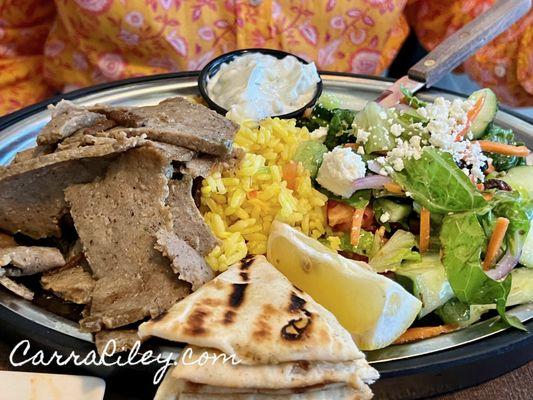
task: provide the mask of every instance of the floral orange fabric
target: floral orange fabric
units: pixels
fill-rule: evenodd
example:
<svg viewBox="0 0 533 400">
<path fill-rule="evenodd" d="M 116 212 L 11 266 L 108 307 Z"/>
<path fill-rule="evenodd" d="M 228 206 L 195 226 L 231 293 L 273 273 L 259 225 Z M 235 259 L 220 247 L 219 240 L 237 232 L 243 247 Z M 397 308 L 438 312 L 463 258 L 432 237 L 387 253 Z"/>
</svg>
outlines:
<svg viewBox="0 0 533 400">
<path fill-rule="evenodd" d="M 479 51 L 464 64 L 464 71 L 482 86 L 492 88 L 496 93 L 501 101 L 511 106 L 533 106 L 533 9 L 528 14 L 507 31 Z M 430 50 L 437 46 L 442 40 L 485 11 L 493 4 L 496 0 L 449 0 L 445 2 L 433 0 L 416 0 L 408 5 L 406 13 L 419 38 L 425 47 Z"/>
<path fill-rule="evenodd" d="M 286 50 L 316 62 L 319 69 L 371 74 L 378 74 L 388 67 L 409 32 L 406 14 L 424 42 L 430 48 L 491 4 L 492 0 L 449 0 L 453 3 L 470 3 L 467 15 L 463 17 L 461 6 L 450 9 L 437 0 L 409 0 L 408 13 L 404 14 L 408 0 L 131 0 L 0 0 L 0 115 L 42 99 L 54 92 L 69 90 L 111 80 L 172 71 L 201 69 L 209 60 L 225 52 L 244 47 L 268 47 Z M 506 73 L 503 77 L 495 73 L 491 82 L 484 73 L 483 64 L 494 61 L 491 53 L 480 53 L 478 61 L 467 63 L 467 71 L 484 82 L 507 88 L 500 91 L 508 102 L 516 101 L 514 95 L 524 103 L 532 101 L 523 95 L 532 89 L 531 74 L 532 64 L 531 51 L 532 33 L 525 27 L 518 27 L 513 38 L 515 51 L 502 53 Z"/>
</svg>

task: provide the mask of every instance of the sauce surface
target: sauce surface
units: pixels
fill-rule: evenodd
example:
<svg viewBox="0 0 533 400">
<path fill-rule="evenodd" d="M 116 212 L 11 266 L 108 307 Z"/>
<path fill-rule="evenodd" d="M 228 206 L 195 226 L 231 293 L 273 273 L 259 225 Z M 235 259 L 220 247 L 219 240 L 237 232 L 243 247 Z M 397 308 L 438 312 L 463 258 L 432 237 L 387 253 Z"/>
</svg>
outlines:
<svg viewBox="0 0 533 400">
<path fill-rule="evenodd" d="M 208 80 L 207 87 L 208 94 L 214 102 L 229 111 L 227 117 L 238 122 L 246 120 L 260 120 L 271 116 L 287 114 L 304 106 L 312 99 L 316 91 L 316 84 L 321 80 L 314 63 L 304 64 L 293 56 L 288 56 L 282 59 L 278 59 L 270 55 L 259 53 L 247 53 L 221 65 L 216 74 Z"/>
</svg>

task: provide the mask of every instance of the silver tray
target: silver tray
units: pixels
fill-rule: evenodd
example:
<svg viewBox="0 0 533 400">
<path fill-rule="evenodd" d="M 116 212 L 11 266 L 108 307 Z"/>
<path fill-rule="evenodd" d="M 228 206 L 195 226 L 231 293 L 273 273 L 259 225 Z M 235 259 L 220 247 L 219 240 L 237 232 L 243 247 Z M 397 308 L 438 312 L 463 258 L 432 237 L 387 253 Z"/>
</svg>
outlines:
<svg viewBox="0 0 533 400">
<path fill-rule="evenodd" d="M 156 104 L 163 99 L 178 95 L 197 95 L 197 73 L 183 73 L 181 74 L 163 75 L 112 83 L 73 92 L 63 96 L 81 105 L 90 105 L 96 103 L 105 103 L 136 106 Z M 368 352 L 367 357 L 372 363 L 377 364 L 439 352 L 485 339 L 505 330 L 495 323 L 496 317 L 475 324 L 466 329 L 437 337 L 410 344 L 390 346 L 384 349 Z M 28 108 L 0 119 L 0 164 L 7 164 L 17 152 L 35 145 L 35 137 L 44 124 L 49 120 L 50 114 L 45 105 L 60 100 L 56 98 L 51 101 L 45 102 Z M 333 93 L 342 99 L 346 107 L 360 109 L 368 100 L 372 100 L 381 92 L 391 86 L 391 82 L 383 79 L 341 74 L 323 73 L 324 93 Z M 91 335 L 80 331 L 77 324 L 42 309 L 37 306 L 6 291 L 0 290 L 0 305 L 15 314 L 19 318 L 30 321 L 48 331 L 53 331 L 86 342 L 92 342 Z M 522 140 L 533 148 L 533 125 L 510 112 L 499 111 L 496 118 L 498 124 L 513 129 Z M 523 323 L 533 318 L 533 303 L 512 308 L 508 313 L 517 316 Z M 437 96 L 454 98 L 460 95 L 438 90 L 429 90 L 419 96 L 429 101 Z M 161 352 L 176 350 L 168 347 L 159 347 Z"/>
</svg>

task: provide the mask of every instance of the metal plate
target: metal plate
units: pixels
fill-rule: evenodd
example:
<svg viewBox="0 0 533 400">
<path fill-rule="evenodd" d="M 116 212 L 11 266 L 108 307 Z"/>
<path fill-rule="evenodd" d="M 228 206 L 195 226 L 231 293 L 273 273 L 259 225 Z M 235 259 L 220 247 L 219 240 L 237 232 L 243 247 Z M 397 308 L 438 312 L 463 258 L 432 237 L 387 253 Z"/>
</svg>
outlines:
<svg viewBox="0 0 533 400">
<path fill-rule="evenodd" d="M 72 100 L 81 105 L 104 103 L 141 106 L 155 104 L 168 97 L 179 95 L 197 95 L 196 73 L 182 73 L 142 78 L 102 85 L 70 93 L 61 97 Z M 368 359 L 375 364 L 405 359 L 450 349 L 478 341 L 503 331 L 493 318 L 476 324 L 464 330 L 410 344 L 393 346 L 380 350 L 367 353 Z M 17 152 L 35 145 L 35 138 L 38 132 L 51 116 L 45 105 L 59 101 L 59 97 L 6 116 L 0 120 L 0 164 L 7 164 Z M 333 93 L 342 99 L 347 108 L 361 109 L 367 101 L 373 99 L 382 91 L 392 84 L 388 80 L 350 75 L 324 73 L 322 75 L 325 93 Z M 26 320 L 50 330 L 87 342 L 92 342 L 91 335 L 79 331 L 77 324 L 46 311 L 6 291 L 0 291 L 0 305 Z M 513 114 L 505 111 L 499 111 L 496 118 L 498 124 L 513 129 L 523 141 L 533 148 L 533 125 Z M 510 312 L 524 322 L 533 318 L 533 304 L 514 307 Z M 449 98 L 459 97 L 455 94 L 431 89 L 420 96 L 428 101 L 440 95 Z M 160 348 L 163 353 L 170 348 Z M 0 306 L 0 321 L 2 310 Z"/>
</svg>

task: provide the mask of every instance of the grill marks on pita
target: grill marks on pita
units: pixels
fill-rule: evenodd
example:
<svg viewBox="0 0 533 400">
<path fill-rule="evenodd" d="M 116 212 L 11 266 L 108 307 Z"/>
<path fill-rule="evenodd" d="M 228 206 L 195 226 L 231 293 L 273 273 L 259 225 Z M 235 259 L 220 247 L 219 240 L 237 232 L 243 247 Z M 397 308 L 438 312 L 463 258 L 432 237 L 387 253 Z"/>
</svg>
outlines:
<svg viewBox="0 0 533 400">
<path fill-rule="evenodd" d="M 281 329 L 281 335 L 283 339 L 292 341 L 295 340 L 299 340 L 306 331 L 312 322 L 312 313 L 305 309 L 304 306 L 308 302 L 292 292 L 290 297 L 289 312 L 297 314 L 303 314 L 303 317 L 292 319 Z"/>
<path fill-rule="evenodd" d="M 225 354 L 235 354 L 246 363 L 274 363 L 305 360 L 337 360 L 341 353 L 347 360 L 360 358 L 364 355 L 356 348 L 349 334 L 341 328 L 335 317 L 305 294 L 296 292 L 291 283 L 261 255 L 233 266 L 169 309 L 165 316 L 157 321 L 148 321 L 139 327 L 139 335 L 145 339 L 152 336 L 199 346 L 217 348 Z M 284 327 L 292 324 L 302 331 L 297 340 L 288 340 L 283 337 Z M 305 329 L 297 320 L 306 317 L 313 320 Z M 193 333 L 200 320 L 204 329 L 200 334 Z M 243 281 L 241 272 L 248 273 L 248 281 Z M 290 299 L 294 293 L 300 300 Z M 294 332 L 286 328 L 288 335 Z M 308 352 L 310 348 L 314 348 L 313 353 Z"/>
<path fill-rule="evenodd" d="M 244 283 L 233 283 L 232 287 L 232 291 L 229 297 L 228 305 L 232 308 L 236 309 L 240 307 L 244 301 L 245 297 L 245 293 L 248 285 L 248 279 L 249 277 L 246 271 L 249 267 L 249 260 L 248 260 L 241 263 L 240 266 L 241 271 L 239 275 Z"/>
<path fill-rule="evenodd" d="M 132 341 L 131 325 L 146 318 L 159 318 L 177 301 L 213 278 L 213 272 L 202 259 L 219 243 L 203 219 L 193 199 L 193 178 L 207 173 L 218 164 L 235 162 L 238 152 L 232 152 L 233 137 L 238 126 L 203 106 L 193 103 L 181 97 L 166 100 L 155 106 L 139 107 L 119 107 L 103 105 L 92 107 L 83 107 L 64 100 L 51 107 L 52 120 L 45 126 L 37 138 L 38 146 L 18 154 L 9 166 L 0 168 L 0 230 L 14 234 L 22 233 L 27 241 L 38 240 L 65 245 L 79 238 L 74 252 L 68 256 L 68 263 L 48 272 L 45 258 L 28 270 L 28 274 L 43 273 L 40 279 L 42 287 L 69 302 L 87 305 L 80 324 L 85 331 L 98 332 L 97 343 L 100 350 L 107 338 L 119 338 L 126 349 Z M 30 300 L 34 294 L 7 276 L 27 274 L 14 267 L 10 259 L 7 268 L 0 268 L 0 284 Z M 207 334 L 209 311 L 197 310 L 191 321 L 191 334 Z M 0 245 L 18 246 L 10 236 L 1 234 Z"/>
<path fill-rule="evenodd" d="M 236 399 L 285 399 L 297 394 L 298 399 L 368 399 L 373 397 L 368 385 L 378 378 L 378 374 L 366 361 L 346 330 L 340 326 L 335 317 L 306 294 L 294 288 L 292 284 L 262 256 L 256 256 L 232 267 L 171 308 L 164 318 L 140 324 L 139 335 L 144 339 L 153 336 L 189 344 L 173 370 L 169 371 L 155 399 L 172 399 L 193 398 L 198 400 L 219 398 Z M 206 355 L 214 362 L 203 363 L 201 367 L 190 362 Z M 223 356 L 235 358 L 240 363 L 222 362 Z"/>
</svg>

